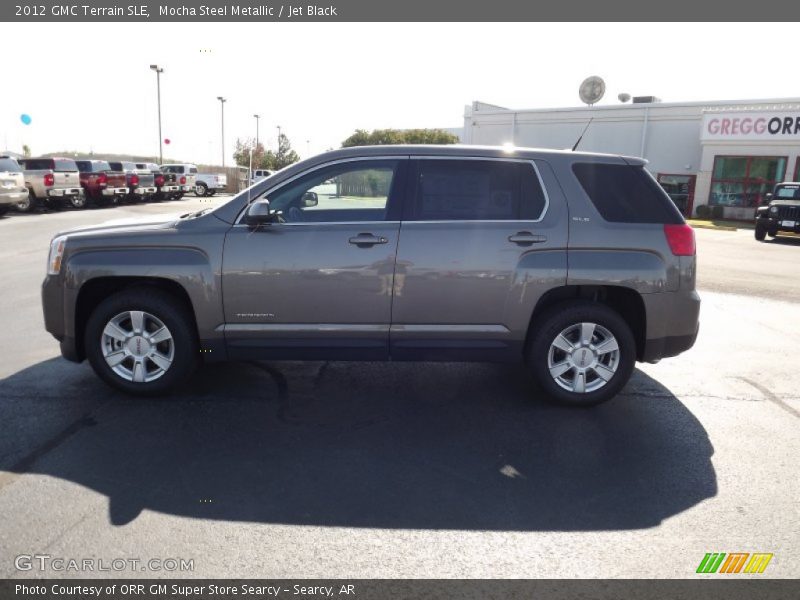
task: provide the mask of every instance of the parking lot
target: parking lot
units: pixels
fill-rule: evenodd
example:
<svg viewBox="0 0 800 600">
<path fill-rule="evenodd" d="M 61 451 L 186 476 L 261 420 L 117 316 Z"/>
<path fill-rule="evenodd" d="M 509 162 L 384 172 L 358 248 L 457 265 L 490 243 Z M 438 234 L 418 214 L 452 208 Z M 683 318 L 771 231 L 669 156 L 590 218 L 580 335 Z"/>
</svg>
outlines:
<svg viewBox="0 0 800 600">
<path fill-rule="evenodd" d="M 768 577 L 800 577 L 800 483 L 797 465 L 800 448 L 800 361 L 795 343 L 800 337 L 800 237 L 757 243 L 751 231 L 698 230 L 699 286 L 703 301 L 699 341 L 690 352 L 655 365 L 641 365 L 619 398 L 591 410 L 558 409 L 538 398 L 523 367 L 490 364 L 350 363 L 271 362 L 207 366 L 188 387 L 169 399 L 133 400 L 108 389 L 87 366 L 60 359 L 57 342 L 43 329 L 39 292 L 50 239 L 59 230 L 118 218 L 194 211 L 226 200 L 218 196 L 112 208 L 0 218 L 0 262 L 3 273 L 0 324 L 0 577 L 87 576 L 83 573 L 15 569 L 15 556 L 41 554 L 64 558 L 193 560 L 193 571 L 169 572 L 169 576 L 218 577 L 691 577 L 706 552 L 773 552 Z M 93 576 L 164 576 L 137 570 L 97 573 Z"/>
</svg>

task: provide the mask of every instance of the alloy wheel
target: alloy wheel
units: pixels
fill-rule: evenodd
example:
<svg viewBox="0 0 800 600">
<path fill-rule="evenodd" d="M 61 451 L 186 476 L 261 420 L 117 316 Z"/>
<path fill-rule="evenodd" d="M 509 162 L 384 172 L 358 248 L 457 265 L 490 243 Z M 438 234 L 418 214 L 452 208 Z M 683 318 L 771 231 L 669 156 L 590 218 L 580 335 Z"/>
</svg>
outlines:
<svg viewBox="0 0 800 600">
<path fill-rule="evenodd" d="M 598 324 L 587 322 L 581 322 L 569 326 L 560 332 L 550 344 L 547 360 L 549 373 L 558 386 L 570 392 L 582 394 L 595 391 L 605 386 L 615 375 L 620 363 L 619 345 L 613 334 L 606 328 Z"/>
<path fill-rule="evenodd" d="M 141 311 L 125 311 L 111 318 L 103 329 L 101 340 L 101 351 L 107 364 L 115 374 L 128 381 L 136 383 L 147 383 L 162 377 L 171 366 L 175 356 L 175 344 L 171 332 L 159 318 L 147 312 Z"/>
</svg>

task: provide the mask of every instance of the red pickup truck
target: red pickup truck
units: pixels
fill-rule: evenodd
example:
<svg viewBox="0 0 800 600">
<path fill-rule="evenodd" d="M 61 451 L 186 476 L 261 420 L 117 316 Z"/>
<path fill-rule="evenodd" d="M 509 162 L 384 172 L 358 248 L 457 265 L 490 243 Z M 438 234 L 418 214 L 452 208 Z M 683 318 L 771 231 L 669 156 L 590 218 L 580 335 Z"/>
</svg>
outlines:
<svg viewBox="0 0 800 600">
<path fill-rule="evenodd" d="M 80 183 L 83 189 L 86 200 L 98 204 L 117 204 L 120 199 L 125 197 L 128 193 L 125 173 L 113 171 L 107 161 L 99 160 L 76 160 L 80 174 Z"/>
</svg>

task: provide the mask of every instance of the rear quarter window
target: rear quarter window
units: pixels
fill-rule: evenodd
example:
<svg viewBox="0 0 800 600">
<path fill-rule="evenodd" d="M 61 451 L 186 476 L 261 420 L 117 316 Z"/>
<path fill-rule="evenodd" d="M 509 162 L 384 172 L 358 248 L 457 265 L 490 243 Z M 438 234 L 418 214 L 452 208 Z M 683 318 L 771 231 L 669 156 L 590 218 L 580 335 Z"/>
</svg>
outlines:
<svg viewBox="0 0 800 600">
<path fill-rule="evenodd" d="M 625 164 L 583 163 L 575 163 L 572 168 L 577 179 L 591 201 L 602 217 L 608 222 L 675 224 L 684 223 L 683 218 L 669 197 L 643 167 Z"/>
</svg>

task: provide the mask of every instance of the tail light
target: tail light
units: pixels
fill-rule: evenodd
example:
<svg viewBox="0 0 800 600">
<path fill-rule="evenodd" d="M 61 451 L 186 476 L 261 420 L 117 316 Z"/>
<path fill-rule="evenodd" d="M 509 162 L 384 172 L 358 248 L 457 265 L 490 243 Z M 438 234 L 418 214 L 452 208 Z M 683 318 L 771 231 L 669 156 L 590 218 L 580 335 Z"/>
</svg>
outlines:
<svg viewBox="0 0 800 600">
<path fill-rule="evenodd" d="M 108 179 L 107 174 L 103 173 L 101 173 L 97 178 L 97 183 L 100 185 L 107 185 L 108 181 Z"/>
<path fill-rule="evenodd" d="M 180 179 L 180 183 L 181 185 L 185 185 L 186 183 L 186 177 L 184 176 L 183 175 Z"/>
<path fill-rule="evenodd" d="M 130 176 L 130 180 L 129 181 L 131 186 L 135 186 L 139 184 L 139 179 L 138 175 L 134 174 Z"/>
<path fill-rule="evenodd" d="M 155 185 L 158 187 L 162 187 L 164 184 L 165 180 L 163 176 L 164 175 L 157 175 L 155 178 Z"/>
<path fill-rule="evenodd" d="M 54 174 L 52 173 L 48 173 L 44 175 L 44 185 L 48 187 L 53 186 L 54 184 Z"/>
<path fill-rule="evenodd" d="M 688 224 L 664 224 L 664 233 L 668 244 L 674 256 L 692 256 L 696 254 L 696 247 L 694 231 Z"/>
</svg>

